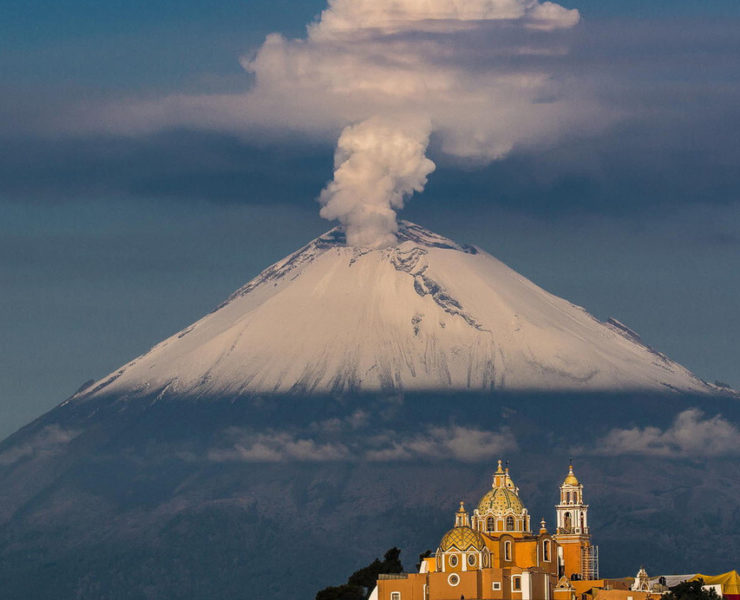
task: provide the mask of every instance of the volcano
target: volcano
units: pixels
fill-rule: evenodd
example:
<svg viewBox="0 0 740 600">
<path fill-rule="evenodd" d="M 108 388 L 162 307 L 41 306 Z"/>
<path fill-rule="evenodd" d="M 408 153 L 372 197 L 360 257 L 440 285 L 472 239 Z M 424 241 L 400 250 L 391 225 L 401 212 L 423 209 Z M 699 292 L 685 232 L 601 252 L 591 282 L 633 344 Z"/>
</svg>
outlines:
<svg viewBox="0 0 740 600">
<path fill-rule="evenodd" d="M 335 228 L 262 272 L 209 314 L 77 395 L 86 398 L 103 394 L 133 396 L 152 393 L 195 397 L 271 393 L 313 394 L 381 391 L 462 390 L 482 391 L 501 390 L 673 390 L 698 393 L 716 391 L 679 364 L 641 342 L 639 336 L 614 318 L 602 323 L 580 307 L 548 293 L 479 248 L 462 245 L 409 222 L 401 222 L 395 247 L 368 250 L 347 246 L 341 228 Z"/>
<path fill-rule="evenodd" d="M 652 572 L 721 572 L 735 567 L 740 526 L 740 469 L 735 438 L 740 426 L 740 405 L 733 391 L 716 389 L 640 341 L 639 336 L 614 319 L 601 323 L 581 308 L 544 291 L 479 248 L 462 245 L 409 223 L 401 223 L 397 246 L 373 250 L 348 247 L 341 229 L 333 229 L 264 271 L 209 314 L 111 374 L 91 384 L 0 443 L 0 595 L 7 600 L 176 600 L 312 598 L 323 587 L 337 584 L 394 545 L 402 548 L 405 566 L 412 570 L 417 554 L 435 548 L 460 500 L 477 503 L 498 458 L 512 459 L 530 514 L 551 520 L 568 457 L 574 455 L 589 498 L 591 531 L 600 547 L 602 573 L 618 576 L 633 574 L 644 560 Z"/>
</svg>

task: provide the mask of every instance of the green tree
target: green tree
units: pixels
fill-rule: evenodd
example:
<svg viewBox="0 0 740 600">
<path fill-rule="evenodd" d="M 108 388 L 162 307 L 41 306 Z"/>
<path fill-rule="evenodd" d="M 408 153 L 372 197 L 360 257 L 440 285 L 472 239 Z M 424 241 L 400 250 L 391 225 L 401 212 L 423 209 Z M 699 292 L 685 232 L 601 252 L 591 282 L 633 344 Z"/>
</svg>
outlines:
<svg viewBox="0 0 740 600">
<path fill-rule="evenodd" d="M 328 587 L 318 592 L 316 596 L 316 600 L 366 600 L 366 593 L 364 588 L 358 586 L 345 584 L 340 586 L 332 587 Z"/>
<path fill-rule="evenodd" d="M 376 558 L 368 565 L 354 572 L 348 579 L 347 584 L 334 587 L 328 587 L 318 592 L 315 600 L 366 600 L 374 588 L 379 575 L 383 573 L 403 573 L 403 566 L 400 559 L 400 548 L 394 547 L 385 552 L 383 562 Z"/>
<path fill-rule="evenodd" d="M 420 554 L 419 557 L 419 561 L 416 565 L 416 569 L 418 573 L 421 566 L 423 559 L 429 557 L 433 556 L 433 552 L 430 550 L 426 550 L 426 551 Z"/>
<path fill-rule="evenodd" d="M 386 552 L 383 561 L 376 559 L 369 565 L 355 572 L 349 577 L 348 582 L 351 585 L 361 586 L 367 590 L 368 597 L 375 585 L 378 577 L 382 573 L 399 573 L 403 572 L 403 566 L 400 560 L 400 549 L 393 547 Z"/>
<path fill-rule="evenodd" d="M 704 582 L 701 578 L 697 580 L 683 582 L 675 586 L 669 588 L 670 591 L 663 595 L 663 600 L 719 600 L 719 596 L 713 588 L 707 590 L 703 589 Z"/>
</svg>

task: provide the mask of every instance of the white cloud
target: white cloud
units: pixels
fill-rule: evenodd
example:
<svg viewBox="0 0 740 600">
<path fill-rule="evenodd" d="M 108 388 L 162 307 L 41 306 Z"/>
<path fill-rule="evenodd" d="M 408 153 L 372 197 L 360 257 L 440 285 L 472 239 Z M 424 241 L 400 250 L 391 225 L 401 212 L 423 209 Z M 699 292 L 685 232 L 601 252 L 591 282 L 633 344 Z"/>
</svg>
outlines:
<svg viewBox="0 0 740 600">
<path fill-rule="evenodd" d="M 63 447 L 79 435 L 80 431 L 65 429 L 56 424 L 44 427 L 40 430 L 24 443 L 12 446 L 7 450 L 0 454 L 0 465 L 7 466 L 15 463 L 22 459 L 30 457 L 47 456 L 55 454 Z"/>
<path fill-rule="evenodd" d="M 250 433 L 236 429 L 232 429 L 227 432 L 227 436 L 239 438 L 229 447 L 211 449 L 208 454 L 208 459 L 217 462 L 229 462 L 233 461 L 252 462 L 277 462 L 294 461 L 319 462 L 343 460 L 349 458 L 349 451 L 344 445 L 337 443 L 320 443 L 310 439 L 298 437 L 286 432 Z"/>
<path fill-rule="evenodd" d="M 665 430 L 651 426 L 641 428 L 621 429 L 617 428 L 610 431 L 597 447 L 596 454 L 613 455 L 632 454 L 671 457 L 712 456 L 740 454 L 740 430 L 720 415 L 704 419 L 704 413 L 696 408 L 690 408 L 678 414 L 672 425 Z"/>
<path fill-rule="evenodd" d="M 359 31 L 377 30 L 388 34 L 406 30 L 432 30 L 469 27 L 477 22 L 491 20 L 522 20 L 527 27 L 552 29 L 574 26 L 580 19 L 578 10 L 569 10 L 551 2 L 541 3 L 536 0 L 328 0 L 329 7 L 322 13 L 318 23 L 309 27 L 311 39 L 333 39 L 338 36 L 354 34 Z"/>
<path fill-rule="evenodd" d="M 103 107 L 83 106 L 76 116 L 62 115 L 59 126 L 135 134 L 170 127 L 186 127 L 242 133 L 258 130 L 282 130 L 334 138 L 343 129 L 337 151 L 335 180 L 321 194 L 322 216 L 343 222 L 353 245 L 382 246 L 395 242 L 396 212 L 412 193 L 421 191 L 435 165 L 424 156 L 431 134 L 444 154 L 483 163 L 502 158 L 516 148 L 534 148 L 549 144 L 565 134 L 580 134 L 603 127 L 610 118 L 595 99 L 597 95 L 578 76 L 556 77 L 553 66 L 568 50 L 558 32 L 578 24 L 579 12 L 548 1 L 530 0 L 328 0 L 328 5 L 303 39 L 290 39 L 271 33 L 256 53 L 242 59 L 242 66 L 256 78 L 252 89 L 246 93 L 211 95 L 176 95 L 152 100 L 116 102 Z M 402 171 L 389 173 L 400 164 Z"/>
<path fill-rule="evenodd" d="M 215 462 L 285 462 L 386 461 L 425 460 L 431 459 L 475 462 L 490 459 L 502 453 L 518 449 L 515 438 L 508 428 L 502 428 L 498 431 L 489 431 L 459 426 L 428 426 L 417 432 L 409 434 L 391 430 L 374 431 L 370 427 L 358 432 L 355 414 L 346 419 L 322 421 L 318 429 L 316 423 L 309 427 L 310 431 L 334 434 L 332 441 L 318 441 L 309 434 L 285 431 L 253 432 L 233 427 L 224 432 L 224 444 L 209 451 L 206 458 Z M 366 415 L 362 414 L 360 428 L 366 425 Z"/>
<path fill-rule="evenodd" d="M 309 430 L 325 433 L 336 433 L 357 430 L 367 425 L 370 416 L 368 412 L 361 409 L 357 409 L 350 415 L 342 418 L 334 417 L 311 423 L 309 426 Z"/>
<path fill-rule="evenodd" d="M 374 439 L 378 447 L 370 447 L 365 454 L 365 458 L 372 461 L 387 461 L 425 459 L 445 459 L 472 462 L 489 459 L 509 451 L 517 450 L 517 441 L 509 429 L 503 428 L 496 432 L 458 426 L 448 427 L 428 427 L 424 432 L 410 435 L 396 432 L 386 432 Z"/>
<path fill-rule="evenodd" d="M 564 132 L 588 130 L 603 125 L 606 116 L 586 84 L 571 77 L 566 81 L 555 78 L 552 68 L 553 59 L 568 53 L 561 38 L 545 30 L 566 29 L 578 23 L 578 12 L 552 3 L 533 0 L 486 0 L 462 2 L 458 0 L 334 0 L 315 23 L 310 25 L 304 39 L 288 39 L 279 34 L 270 34 L 256 53 L 241 59 L 245 69 L 256 77 L 254 87 L 247 93 L 190 95 L 178 94 L 156 99 L 119 101 L 103 106 L 82 106 L 76 116 L 62 115 L 58 126 L 134 134 L 181 126 L 237 132 L 271 129 L 334 137 L 342 128 L 376 117 L 404 119 L 415 118 L 430 122 L 432 131 L 439 136 L 444 153 L 482 161 L 499 159 L 516 146 L 529 147 L 551 142 Z"/>
</svg>

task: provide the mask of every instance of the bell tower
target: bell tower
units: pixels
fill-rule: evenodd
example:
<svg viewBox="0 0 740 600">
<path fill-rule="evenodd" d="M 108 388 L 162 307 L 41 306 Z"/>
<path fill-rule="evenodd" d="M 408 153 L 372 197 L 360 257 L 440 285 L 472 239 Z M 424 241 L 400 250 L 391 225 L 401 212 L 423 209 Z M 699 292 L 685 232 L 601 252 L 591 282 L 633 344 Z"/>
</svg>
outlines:
<svg viewBox="0 0 740 600">
<path fill-rule="evenodd" d="M 574 473 L 572 464 L 570 465 L 569 472 L 560 488 L 560 503 L 556 506 L 557 520 L 557 533 L 589 537 L 588 516 L 588 505 L 584 504 L 583 499 L 583 485 L 579 482 Z"/>
<path fill-rule="evenodd" d="M 584 503 L 583 494 L 583 486 L 575 475 L 571 463 L 568 473 L 560 487 L 560 501 L 556 507 L 557 525 L 554 537 L 561 546 L 559 560 L 562 571 L 561 575 L 565 575 L 571 579 L 598 579 L 598 547 L 591 544 L 588 520 L 588 505 Z"/>
</svg>

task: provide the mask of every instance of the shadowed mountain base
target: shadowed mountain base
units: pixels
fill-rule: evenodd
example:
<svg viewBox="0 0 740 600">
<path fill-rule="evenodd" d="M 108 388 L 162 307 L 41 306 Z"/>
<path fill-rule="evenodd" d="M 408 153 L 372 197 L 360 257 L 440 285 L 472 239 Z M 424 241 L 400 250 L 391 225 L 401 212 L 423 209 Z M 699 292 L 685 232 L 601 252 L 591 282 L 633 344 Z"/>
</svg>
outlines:
<svg viewBox="0 0 740 600">
<path fill-rule="evenodd" d="M 650 572 L 719 572 L 735 568 L 740 549 L 735 531 L 740 530 L 740 470 L 736 438 L 740 409 L 737 399 L 718 397 L 620 395 L 408 394 L 404 396 L 358 396 L 337 398 L 257 397 L 198 400 L 137 398 L 125 401 L 103 397 L 87 403 L 60 406 L 0 444 L 0 579 L 6 599 L 163 599 L 310 598 L 319 589 L 332 585 L 394 545 L 409 559 L 438 544 L 460 499 L 474 505 L 489 488 L 496 457 L 508 458 L 534 522 L 544 517 L 552 529 L 558 488 L 572 453 L 585 490 L 593 539 L 601 547 L 601 573 L 610 576 L 630 575 L 643 563 Z"/>
</svg>

